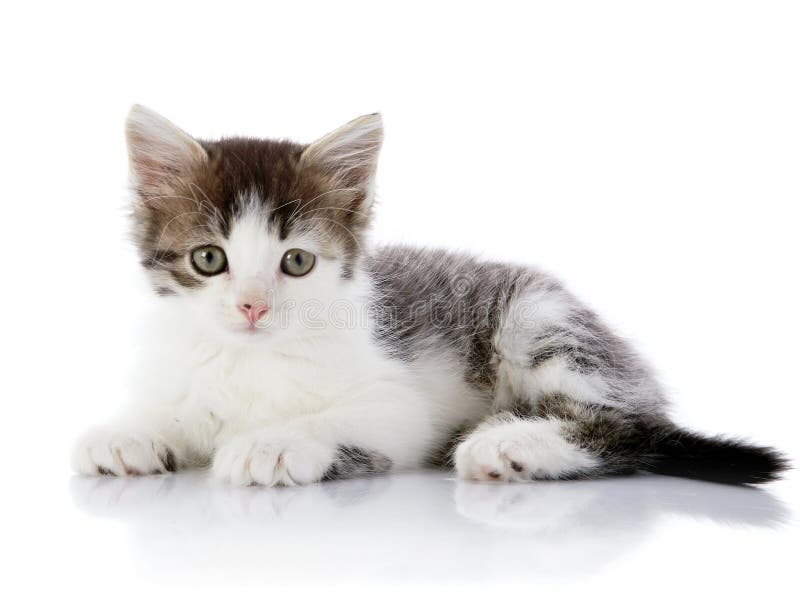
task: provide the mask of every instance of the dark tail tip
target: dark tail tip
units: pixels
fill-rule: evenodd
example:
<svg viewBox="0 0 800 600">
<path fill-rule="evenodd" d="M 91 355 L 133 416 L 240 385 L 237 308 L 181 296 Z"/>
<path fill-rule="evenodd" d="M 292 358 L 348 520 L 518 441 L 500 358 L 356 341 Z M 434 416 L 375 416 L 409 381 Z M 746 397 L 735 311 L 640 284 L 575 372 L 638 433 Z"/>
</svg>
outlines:
<svg viewBox="0 0 800 600">
<path fill-rule="evenodd" d="M 652 450 L 644 466 L 645 470 L 659 474 L 730 484 L 756 484 L 765 483 L 779 479 L 784 471 L 790 468 L 789 460 L 774 448 L 754 445 L 745 442 L 714 437 L 708 437 L 678 429 L 656 432 L 652 438 Z"/>
</svg>

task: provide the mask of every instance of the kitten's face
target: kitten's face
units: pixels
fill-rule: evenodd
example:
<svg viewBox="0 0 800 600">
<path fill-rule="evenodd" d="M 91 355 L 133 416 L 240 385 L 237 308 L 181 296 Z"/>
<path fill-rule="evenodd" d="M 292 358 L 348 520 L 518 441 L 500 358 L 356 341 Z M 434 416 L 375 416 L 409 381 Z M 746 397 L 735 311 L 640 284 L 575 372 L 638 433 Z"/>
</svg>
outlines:
<svg viewBox="0 0 800 600">
<path fill-rule="evenodd" d="M 326 326 L 332 308 L 345 299 L 359 258 L 364 231 L 369 221 L 373 180 L 383 132 L 379 115 L 361 117 L 308 146 L 279 140 L 227 139 L 215 142 L 198 142 L 147 108 L 134 107 L 126 124 L 135 197 L 134 210 L 135 234 L 142 261 L 158 294 L 186 303 L 209 329 L 225 335 L 260 339 L 297 333 L 298 327 L 310 332 Z"/>
</svg>

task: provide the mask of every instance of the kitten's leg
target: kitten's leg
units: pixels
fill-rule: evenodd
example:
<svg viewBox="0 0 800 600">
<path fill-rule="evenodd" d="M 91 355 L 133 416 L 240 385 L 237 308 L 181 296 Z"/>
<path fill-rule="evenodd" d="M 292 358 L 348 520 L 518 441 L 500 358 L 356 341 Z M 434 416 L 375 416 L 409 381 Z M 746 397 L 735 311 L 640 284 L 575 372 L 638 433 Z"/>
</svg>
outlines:
<svg viewBox="0 0 800 600">
<path fill-rule="evenodd" d="M 489 418 L 465 438 L 458 446 L 455 453 L 455 464 L 458 475 L 466 480 L 527 481 L 539 479 L 565 479 L 627 473 L 636 469 L 646 448 L 644 429 L 637 419 L 620 411 L 603 407 L 583 405 L 561 394 L 553 394 L 540 399 L 536 409 L 525 415 L 512 412 L 500 413 Z"/>
<path fill-rule="evenodd" d="M 518 481 L 537 479 L 570 478 L 630 472 L 642 465 L 648 451 L 649 432 L 666 422 L 662 412 L 663 396 L 649 370 L 623 340 L 614 335 L 589 311 L 579 305 L 557 286 L 545 283 L 533 286 L 511 301 L 492 340 L 496 373 L 494 407 L 500 414 L 490 417 L 459 444 L 454 457 L 459 476 L 470 479 Z"/>
<path fill-rule="evenodd" d="M 364 400 L 351 399 L 320 413 L 296 419 L 284 424 L 269 426 L 234 436 L 220 446 L 215 455 L 212 468 L 217 477 L 237 485 L 300 485 L 318 481 L 365 475 L 419 466 L 435 442 L 429 403 L 413 390 L 400 385 L 372 386 L 370 392 L 376 395 Z"/>
</svg>

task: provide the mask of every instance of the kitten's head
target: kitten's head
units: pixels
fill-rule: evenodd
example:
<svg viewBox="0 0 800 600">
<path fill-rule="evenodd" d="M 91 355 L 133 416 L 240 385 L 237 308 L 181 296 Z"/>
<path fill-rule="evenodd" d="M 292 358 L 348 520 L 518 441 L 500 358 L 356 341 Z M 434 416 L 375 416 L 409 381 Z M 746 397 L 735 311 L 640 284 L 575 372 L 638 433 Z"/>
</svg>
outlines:
<svg viewBox="0 0 800 600">
<path fill-rule="evenodd" d="M 217 331 L 235 335 L 261 336 L 302 325 L 303 314 L 318 311 L 341 299 L 356 270 L 371 209 L 374 179 L 383 132 L 379 114 L 362 116 L 307 146 L 287 141 L 233 138 L 209 142 L 194 139 L 161 116 L 141 106 L 133 106 L 127 121 L 127 136 L 134 200 L 135 238 L 142 261 L 157 293 L 185 303 Z"/>
</svg>

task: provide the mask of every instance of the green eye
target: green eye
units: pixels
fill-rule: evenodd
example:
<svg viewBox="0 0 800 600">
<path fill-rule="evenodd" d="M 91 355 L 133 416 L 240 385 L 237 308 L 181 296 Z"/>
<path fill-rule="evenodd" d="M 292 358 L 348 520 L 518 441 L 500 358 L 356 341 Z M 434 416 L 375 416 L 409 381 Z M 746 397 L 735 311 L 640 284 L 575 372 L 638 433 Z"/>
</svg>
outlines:
<svg viewBox="0 0 800 600">
<path fill-rule="evenodd" d="M 192 263 L 196 270 L 203 275 L 210 276 L 216 275 L 224 271 L 227 267 L 227 259 L 225 253 L 219 246 L 207 245 L 198 248 L 192 251 L 191 256 Z"/>
<path fill-rule="evenodd" d="M 298 277 L 303 276 L 310 272 L 314 265 L 316 260 L 315 255 L 302 249 L 295 248 L 287 251 L 284 255 L 281 262 L 281 270 L 285 273 L 291 276 Z"/>
</svg>

